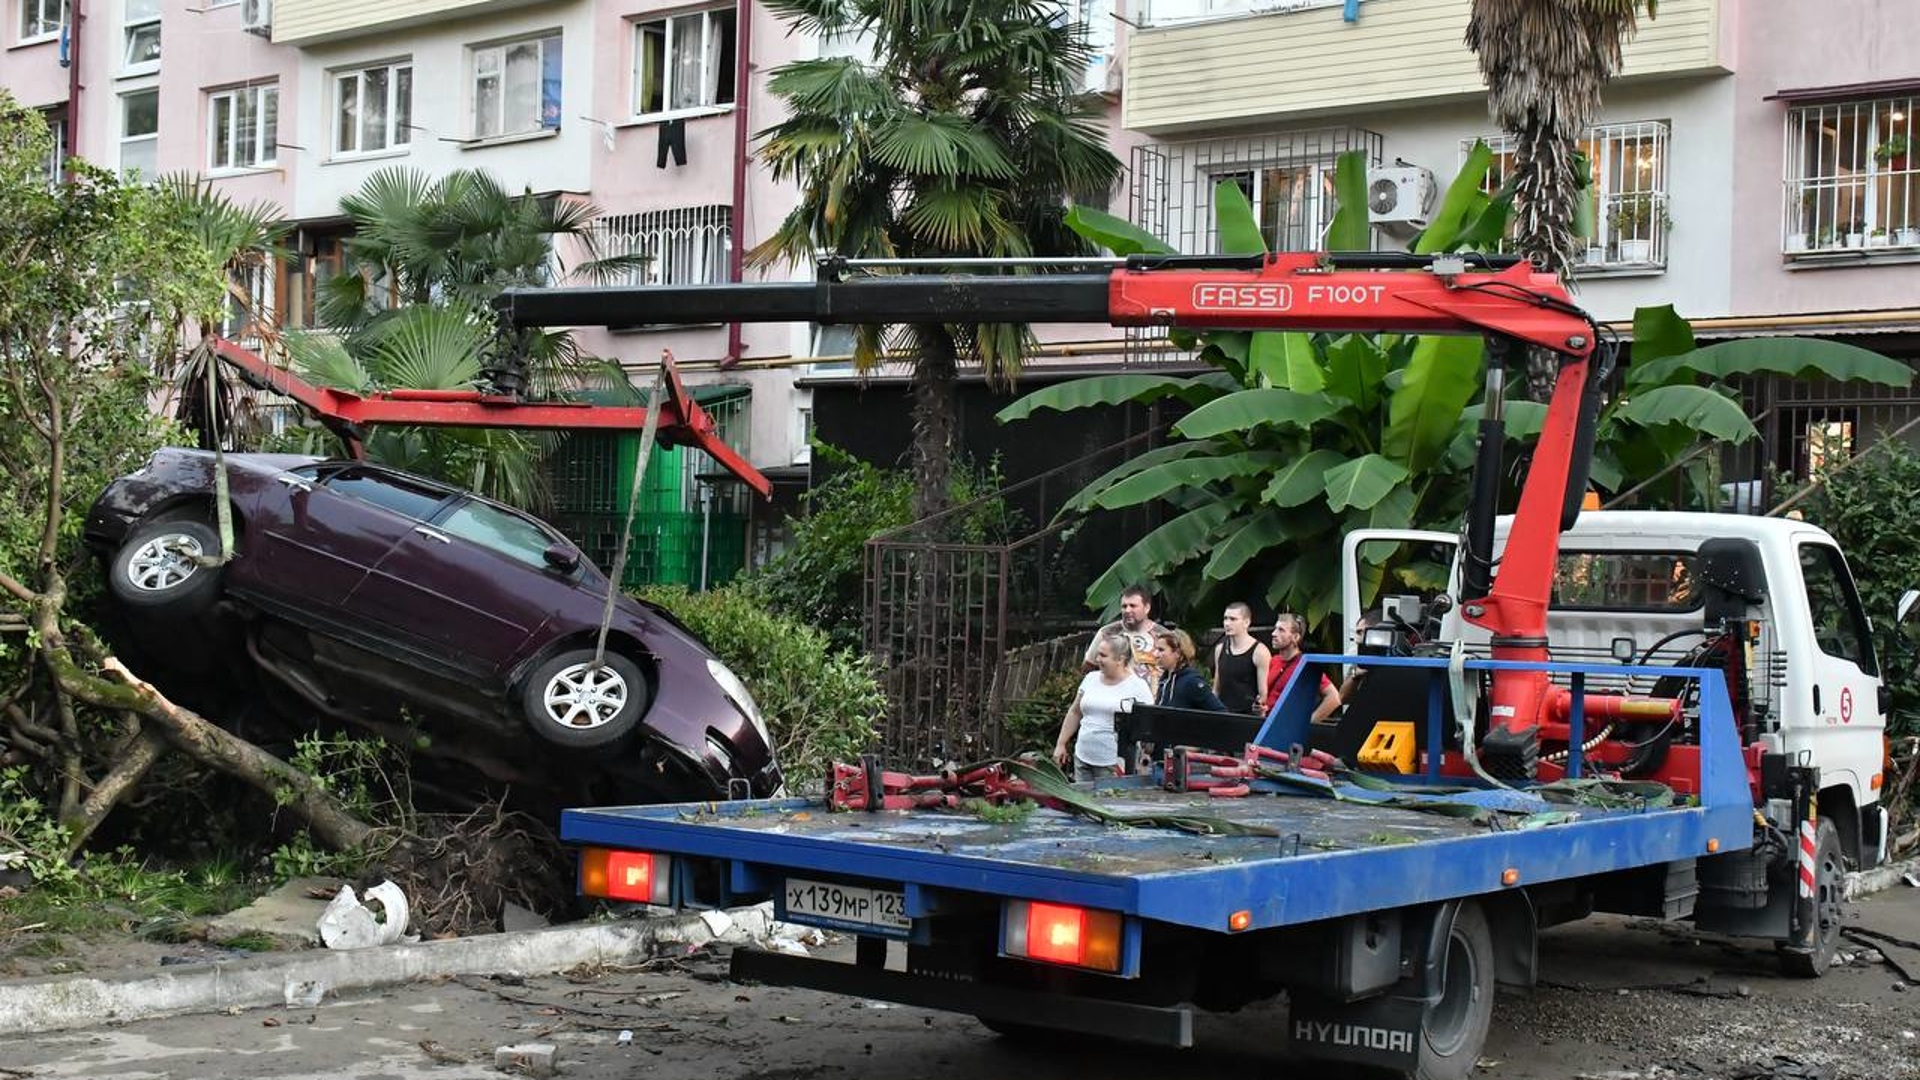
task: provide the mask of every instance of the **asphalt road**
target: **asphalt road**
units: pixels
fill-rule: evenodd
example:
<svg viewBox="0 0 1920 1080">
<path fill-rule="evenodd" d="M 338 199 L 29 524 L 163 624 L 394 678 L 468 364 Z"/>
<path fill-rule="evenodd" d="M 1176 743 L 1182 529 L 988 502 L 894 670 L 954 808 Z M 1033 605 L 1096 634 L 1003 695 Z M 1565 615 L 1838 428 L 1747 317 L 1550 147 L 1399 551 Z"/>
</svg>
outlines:
<svg viewBox="0 0 1920 1080">
<path fill-rule="evenodd" d="M 539 1041 L 556 1047 L 561 1076 L 586 1080 L 819 1080 L 1005 1076 L 1033 1080 L 1139 1075 L 1161 1080 L 1211 1080 L 1231 1076 L 1346 1076 L 1338 1067 L 1301 1068 L 1285 1055 L 1283 1005 L 1200 1019 L 1197 1048 L 1183 1052 L 1061 1041 L 1060 1045 L 1020 1045 L 994 1037 L 969 1018 L 796 991 L 726 983 L 724 956 L 704 953 L 656 961 L 645 970 L 602 970 L 523 980 L 474 977 L 322 1002 L 321 1006 L 163 1020 L 0 1042 L 0 1078 L 240 1080 L 496 1080 L 495 1047 Z M 1849 943 L 1854 961 L 1815 981 L 1778 977 L 1769 947 L 1697 937 L 1682 927 L 1603 917 L 1543 935 L 1543 987 L 1528 996 L 1502 996 L 1480 1074 L 1504 1080 L 1661 1077 L 1920 1079 L 1920 987 L 1898 991 L 1896 971 Z M 1854 905 L 1852 923 L 1920 943 L 1920 889 L 1899 886 Z M 1895 954 L 1920 975 L 1920 948 Z"/>
</svg>

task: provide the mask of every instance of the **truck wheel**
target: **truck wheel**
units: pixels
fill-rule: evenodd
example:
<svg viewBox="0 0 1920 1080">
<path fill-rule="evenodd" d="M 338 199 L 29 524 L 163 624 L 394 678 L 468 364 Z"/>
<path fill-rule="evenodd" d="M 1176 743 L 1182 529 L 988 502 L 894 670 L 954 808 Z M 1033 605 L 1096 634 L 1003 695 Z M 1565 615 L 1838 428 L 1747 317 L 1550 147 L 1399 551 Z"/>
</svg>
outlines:
<svg viewBox="0 0 1920 1080">
<path fill-rule="evenodd" d="M 1810 901 L 1799 897 L 1797 870 L 1795 880 L 1795 904 L 1811 905 L 1811 915 L 1795 937 L 1782 943 L 1779 959 L 1782 971 L 1791 976 L 1812 978 L 1825 975 L 1837 950 L 1842 923 L 1841 914 L 1844 879 L 1843 855 L 1837 829 L 1830 820 L 1821 819 L 1816 830 L 1813 895 Z"/>
<path fill-rule="evenodd" d="M 221 545 L 217 534 L 205 523 L 187 518 L 149 523 L 133 531 L 114 556 L 109 571 L 109 588 L 116 599 L 126 607 L 178 617 L 195 615 L 209 606 L 219 593 L 221 567 L 200 565 L 199 558 L 217 556 Z"/>
<path fill-rule="evenodd" d="M 636 728 L 649 697 L 646 677 L 632 660 L 609 650 L 602 665 L 595 667 L 593 649 L 577 648 L 561 652 L 536 668 L 525 682 L 521 697 L 525 718 L 537 735 L 551 742 L 574 749 L 590 749 L 616 743 Z"/>
<path fill-rule="evenodd" d="M 1422 1019 L 1418 1066 L 1410 1075 L 1415 1080 L 1463 1080 L 1473 1073 L 1488 1034 L 1495 993 L 1495 965 L 1491 932 L 1480 905 L 1470 902 L 1462 905 L 1454 920 L 1448 943 L 1442 997 L 1428 1006 Z"/>
</svg>

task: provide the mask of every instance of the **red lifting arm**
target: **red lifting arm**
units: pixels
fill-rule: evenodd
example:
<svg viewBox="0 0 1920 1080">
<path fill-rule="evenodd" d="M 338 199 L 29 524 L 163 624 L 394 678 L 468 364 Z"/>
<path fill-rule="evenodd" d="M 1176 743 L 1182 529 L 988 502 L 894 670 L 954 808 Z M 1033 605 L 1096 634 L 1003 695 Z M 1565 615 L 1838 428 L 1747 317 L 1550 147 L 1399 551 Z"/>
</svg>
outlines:
<svg viewBox="0 0 1920 1080">
<path fill-rule="evenodd" d="M 648 409 L 561 402 L 530 403 L 514 397 L 453 390 L 396 390 L 364 394 L 313 385 L 242 346 L 216 336 L 210 344 L 216 356 L 239 369 L 253 386 L 284 394 L 309 409 L 348 443 L 350 454 L 361 456 L 360 429 L 383 424 L 552 430 L 641 431 Z M 710 456 L 763 497 L 771 495 L 771 482 L 719 438 L 713 418 L 688 396 L 670 354 L 663 354 L 667 391 L 657 426 L 657 438 L 662 444 L 695 447 Z"/>
</svg>

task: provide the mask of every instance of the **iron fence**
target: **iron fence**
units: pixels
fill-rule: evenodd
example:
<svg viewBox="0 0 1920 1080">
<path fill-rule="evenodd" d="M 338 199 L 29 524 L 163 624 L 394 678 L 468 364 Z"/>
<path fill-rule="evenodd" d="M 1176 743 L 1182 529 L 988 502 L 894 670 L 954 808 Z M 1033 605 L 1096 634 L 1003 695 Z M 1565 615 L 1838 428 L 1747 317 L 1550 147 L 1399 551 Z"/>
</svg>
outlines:
<svg viewBox="0 0 1920 1080">
<path fill-rule="evenodd" d="M 1033 656 L 1009 665 L 1009 654 L 1085 620 L 1078 585 L 1084 576 L 1067 570 L 1087 560 L 1089 538 L 1072 521 L 1055 519 L 1066 498 L 1100 473 L 1156 444 L 1165 427 L 1155 427 L 944 513 L 874 537 L 864 546 L 864 629 L 866 650 L 878 660 L 889 705 L 881 736 L 888 761 L 923 764 L 975 759 L 1012 750 L 1004 721 L 1008 709 L 1029 697 L 1044 675 Z M 943 540 L 992 499 L 1038 507 L 1041 526 L 1004 542 L 952 542 Z"/>
</svg>

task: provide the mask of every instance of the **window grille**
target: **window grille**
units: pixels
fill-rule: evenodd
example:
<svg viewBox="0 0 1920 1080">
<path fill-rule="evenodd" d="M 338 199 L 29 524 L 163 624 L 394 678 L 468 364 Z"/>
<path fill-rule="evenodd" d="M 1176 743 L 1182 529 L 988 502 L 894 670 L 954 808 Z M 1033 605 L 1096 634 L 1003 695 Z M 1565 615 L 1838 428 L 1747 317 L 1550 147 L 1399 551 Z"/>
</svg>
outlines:
<svg viewBox="0 0 1920 1080">
<path fill-rule="evenodd" d="M 1590 163 L 1593 181 L 1587 190 L 1596 231 L 1576 253 L 1576 267 L 1605 268 L 1665 267 L 1667 260 L 1667 237 L 1669 226 L 1667 165 L 1670 127 L 1665 121 L 1644 121 L 1591 127 L 1578 146 Z M 1482 188 L 1489 193 L 1496 191 L 1513 172 L 1515 153 L 1513 140 L 1503 135 L 1483 139 L 1495 155 Z M 1460 151 L 1463 161 L 1475 140 L 1463 140 Z"/>
<path fill-rule="evenodd" d="M 1786 128 L 1782 250 L 1789 256 L 1884 248 L 1920 249 L 1920 211 L 1914 200 L 1920 193 L 1920 169 L 1914 168 L 1915 110 L 1920 98 L 1902 97 L 1797 107 L 1788 111 Z"/>
<path fill-rule="evenodd" d="M 628 272 L 623 283 L 631 285 L 680 284 L 709 284 L 727 281 L 731 242 L 731 208 L 723 204 L 606 216 L 596 223 L 599 257 L 644 256 L 647 263 Z"/>
</svg>

